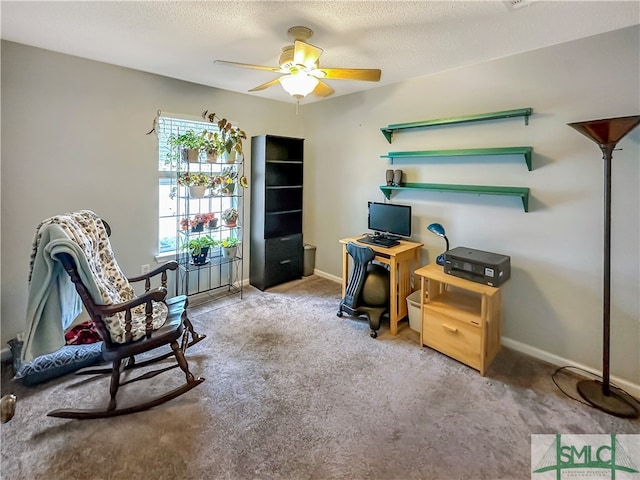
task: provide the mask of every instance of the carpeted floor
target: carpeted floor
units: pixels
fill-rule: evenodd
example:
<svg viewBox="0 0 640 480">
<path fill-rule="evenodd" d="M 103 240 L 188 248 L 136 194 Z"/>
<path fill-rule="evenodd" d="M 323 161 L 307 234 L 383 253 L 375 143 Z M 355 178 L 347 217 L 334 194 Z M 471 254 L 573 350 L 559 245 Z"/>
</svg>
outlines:
<svg viewBox="0 0 640 480">
<path fill-rule="evenodd" d="M 554 367 L 504 348 L 485 376 L 437 352 L 419 346 L 419 334 L 402 325 L 398 336 L 391 336 L 385 323 L 377 340 L 370 339 L 367 321 L 336 316 L 341 286 L 313 275 L 263 292 L 247 286 L 242 300 L 237 295 L 215 302 L 191 304 L 190 319 L 208 337 L 187 352 L 192 372 L 207 379 L 202 385 L 175 400 L 141 413 L 109 419 L 81 421 L 49 418 L 45 414 L 53 408 L 103 406 L 108 398 L 108 377 L 88 379 L 72 375 L 30 388 L 11 382 L 7 367 L 3 368 L 2 393 L 14 392 L 19 397 L 15 418 L 1 427 L 1 475 L 3 479 L 134 479 L 240 479 L 367 479 L 378 480 L 445 479 L 531 479 L 530 452 L 532 433 L 640 433 L 640 421 L 615 418 L 569 399 L 552 382 Z M 176 369 L 145 382 L 137 382 L 121 389 L 120 404 L 182 381 Z M 559 379 L 569 390 L 576 380 L 565 373 Z"/>
</svg>

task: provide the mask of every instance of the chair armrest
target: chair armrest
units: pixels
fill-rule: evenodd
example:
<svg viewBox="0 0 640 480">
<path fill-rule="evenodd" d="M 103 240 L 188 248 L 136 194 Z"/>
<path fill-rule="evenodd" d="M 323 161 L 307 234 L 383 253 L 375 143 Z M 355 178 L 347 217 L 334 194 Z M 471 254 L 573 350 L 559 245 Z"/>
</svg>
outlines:
<svg viewBox="0 0 640 480">
<path fill-rule="evenodd" d="M 129 310 L 139 305 L 144 304 L 152 300 L 158 302 L 163 301 L 167 294 L 167 290 L 163 286 L 155 289 L 147 291 L 143 294 L 129 301 L 121 303 L 109 305 L 96 305 L 95 308 L 97 314 L 104 316 L 111 316 L 116 313 Z"/>
<path fill-rule="evenodd" d="M 161 278 L 160 282 L 162 287 L 166 289 L 167 287 L 167 270 L 176 270 L 178 266 L 177 262 L 172 260 L 145 274 L 127 279 L 130 283 L 145 280 L 145 292 L 151 291 L 151 278 L 161 273 Z"/>
<path fill-rule="evenodd" d="M 161 265 L 155 269 L 145 274 L 138 276 L 133 277 L 129 277 L 126 279 L 130 282 L 137 282 L 149 279 L 159 274 L 164 273 L 168 270 L 176 270 L 178 266 L 177 262 L 173 260 L 165 263 Z"/>
</svg>

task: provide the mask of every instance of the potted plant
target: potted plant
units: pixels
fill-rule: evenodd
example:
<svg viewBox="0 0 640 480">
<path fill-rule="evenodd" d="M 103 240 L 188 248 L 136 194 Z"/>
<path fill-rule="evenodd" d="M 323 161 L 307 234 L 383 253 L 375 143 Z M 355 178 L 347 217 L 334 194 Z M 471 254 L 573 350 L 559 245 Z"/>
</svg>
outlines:
<svg viewBox="0 0 640 480">
<path fill-rule="evenodd" d="M 242 140 L 247 138 L 246 133 L 237 127 L 233 127 L 229 122 L 221 128 L 222 136 L 222 140 L 225 149 L 229 157 L 229 162 L 232 163 L 235 161 L 242 161 L 243 150 L 242 147 Z M 226 121 L 224 118 L 220 123 Z"/>
<path fill-rule="evenodd" d="M 221 135 L 217 132 L 212 132 L 204 130 L 201 135 L 202 137 L 202 148 L 207 155 L 207 161 L 210 163 L 217 163 L 219 157 L 224 151 L 224 145 L 222 141 Z"/>
<path fill-rule="evenodd" d="M 227 209 L 222 213 L 221 217 L 223 221 L 224 221 L 226 226 L 231 227 L 235 227 L 237 224 L 237 220 L 239 215 L 237 209 L 236 209 L 232 207 Z"/>
<path fill-rule="evenodd" d="M 209 213 L 204 213 L 196 214 L 196 218 L 198 218 L 203 224 L 204 225 L 210 228 L 216 228 L 217 226 L 218 219 L 216 217 L 214 212 L 207 212 Z"/>
<path fill-rule="evenodd" d="M 204 227 L 215 228 L 217 227 L 217 219 L 214 212 L 210 212 L 206 213 L 198 213 L 192 218 L 184 218 L 180 220 L 181 229 L 185 231 L 191 228 L 191 232 L 200 232 L 204 231 Z"/>
<path fill-rule="evenodd" d="M 178 174 L 177 179 L 177 184 L 182 186 L 189 187 L 189 196 L 193 198 L 203 198 L 206 190 L 214 184 L 212 177 L 204 173 L 198 172 L 183 172 Z M 173 187 L 170 193 L 170 198 L 174 199 L 177 194 L 177 187 Z"/>
<path fill-rule="evenodd" d="M 219 175 L 215 178 L 215 183 L 219 185 L 220 189 L 220 194 L 225 195 L 233 195 L 235 191 L 237 176 L 237 170 L 233 167 L 225 167 Z"/>
<path fill-rule="evenodd" d="M 223 147 L 223 151 L 229 156 L 229 162 L 232 163 L 236 160 L 241 161 L 243 152 L 242 141 L 247 138 L 246 133 L 238 127 L 234 127 L 226 118 L 220 118 L 214 113 L 209 113 L 205 110 L 201 116 L 212 123 L 217 123 L 220 134 L 220 139 Z"/>
<path fill-rule="evenodd" d="M 187 242 L 183 244 L 183 248 L 191 254 L 193 265 L 203 265 L 207 263 L 208 259 L 207 259 L 210 247 L 215 246 L 216 242 L 209 236 L 206 235 L 198 238 L 191 239 Z"/>
<path fill-rule="evenodd" d="M 198 222 L 194 219 L 188 218 L 182 218 L 180 221 L 181 230 L 186 231 L 190 228 L 192 233 L 193 232 L 202 232 L 203 230 L 204 225 L 203 224 Z"/>
<path fill-rule="evenodd" d="M 172 146 L 182 148 L 182 160 L 193 163 L 197 163 L 199 160 L 199 155 L 200 151 L 203 147 L 203 139 L 201 135 L 198 135 L 191 129 L 182 134 L 172 134 L 168 139 L 168 143 Z"/>
<path fill-rule="evenodd" d="M 220 241 L 219 244 L 221 248 L 223 258 L 230 259 L 235 258 L 237 251 L 238 242 L 237 238 L 233 237 L 229 237 Z"/>
</svg>

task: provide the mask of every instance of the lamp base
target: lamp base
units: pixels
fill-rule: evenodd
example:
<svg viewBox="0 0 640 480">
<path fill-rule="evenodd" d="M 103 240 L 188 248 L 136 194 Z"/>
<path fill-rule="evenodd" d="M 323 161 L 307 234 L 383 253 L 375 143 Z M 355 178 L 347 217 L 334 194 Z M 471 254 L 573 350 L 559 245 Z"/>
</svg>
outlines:
<svg viewBox="0 0 640 480">
<path fill-rule="evenodd" d="M 445 261 L 444 253 L 439 255 L 438 255 L 436 259 L 436 264 L 444 267 Z"/>
<path fill-rule="evenodd" d="M 603 391 L 603 386 L 602 382 L 591 380 L 582 380 L 577 383 L 577 389 L 580 395 L 591 405 L 609 414 L 620 417 L 627 418 L 637 418 L 640 414 L 638 407 L 638 403 L 629 395 L 616 387 L 610 386 L 610 395 L 605 395 Z"/>
</svg>

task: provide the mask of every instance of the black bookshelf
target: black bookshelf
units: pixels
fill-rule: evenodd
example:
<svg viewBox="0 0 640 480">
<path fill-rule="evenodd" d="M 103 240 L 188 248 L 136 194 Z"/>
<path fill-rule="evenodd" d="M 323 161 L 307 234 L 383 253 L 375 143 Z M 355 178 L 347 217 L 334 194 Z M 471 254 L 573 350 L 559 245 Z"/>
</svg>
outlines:
<svg viewBox="0 0 640 480">
<path fill-rule="evenodd" d="M 252 136 L 251 173 L 251 224 L 250 247 L 250 283 L 261 290 L 301 277 L 303 270 L 303 250 L 302 227 L 303 199 L 303 153 L 304 139 L 268 135 Z"/>
</svg>

